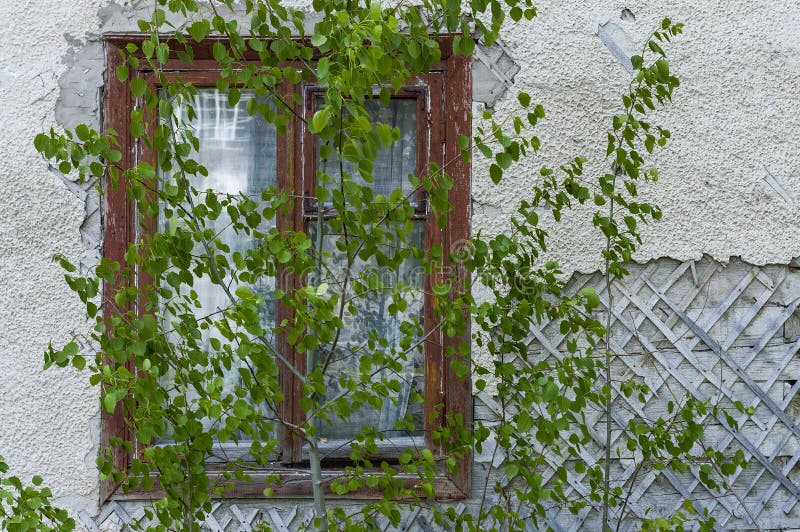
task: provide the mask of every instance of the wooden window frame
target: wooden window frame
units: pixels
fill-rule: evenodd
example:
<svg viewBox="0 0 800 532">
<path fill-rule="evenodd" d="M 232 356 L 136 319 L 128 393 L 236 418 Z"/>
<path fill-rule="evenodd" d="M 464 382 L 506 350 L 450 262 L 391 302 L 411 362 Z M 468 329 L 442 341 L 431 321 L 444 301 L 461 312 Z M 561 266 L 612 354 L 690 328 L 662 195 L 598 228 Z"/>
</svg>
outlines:
<svg viewBox="0 0 800 532">
<path fill-rule="evenodd" d="M 437 242 L 446 250 L 453 249 L 470 236 L 470 205 L 471 165 L 463 160 L 456 139 L 458 135 L 471 136 L 471 58 L 452 54 L 452 36 L 440 36 L 442 59 L 427 75 L 414 78 L 398 96 L 418 98 L 418 138 L 426 138 L 427 153 L 418 154 L 417 169 L 424 169 L 429 161 L 445 167 L 454 184 L 448 195 L 453 207 L 443 230 L 428 215 L 425 230 L 426 247 Z M 468 427 L 473 421 L 471 381 L 457 376 L 443 354 L 448 347 L 457 353 L 457 346 L 465 338 L 447 338 L 439 330 L 424 343 L 425 421 L 424 431 L 426 444 L 434 452 L 440 471 L 433 482 L 437 499 L 458 499 L 469 497 L 472 460 L 471 452 L 456 458 L 456 473 L 449 473 L 445 467 L 446 454 L 432 444 L 431 431 L 445 423 L 446 416 L 459 416 Z M 154 157 L 138 146 L 130 134 L 130 112 L 137 103 L 126 83 L 117 81 L 115 70 L 123 61 L 121 52 L 129 42 L 139 45 L 147 36 L 140 34 L 109 34 L 105 36 L 106 72 L 104 99 L 104 128 L 116 130 L 123 157 L 119 164 L 126 168 Z M 311 497 L 312 489 L 308 466 L 297 466 L 303 459 L 302 442 L 287 431 L 281 431 L 282 464 L 251 473 L 249 482 L 233 481 L 233 487 L 224 496 L 232 498 L 262 498 L 265 478 L 277 475 L 281 481 L 272 493 L 274 498 Z M 304 196 L 312 196 L 314 150 L 311 135 L 297 118 L 288 122 L 285 136 L 278 134 L 277 187 L 302 192 Z M 135 241 L 140 230 L 153 231 L 154 227 L 137 228 L 136 203 L 126 195 L 124 186 L 113 188 L 107 178 L 104 184 L 104 257 L 124 264 L 124 255 L 129 243 Z M 194 47 L 195 62 L 189 65 L 172 56 L 164 69 L 167 75 L 178 75 L 199 85 L 212 86 L 218 67 L 212 57 L 212 44 L 220 39 L 209 38 Z M 101 452 L 111 451 L 114 464 L 118 470 L 127 470 L 131 456 L 110 444 L 111 437 L 132 441 L 121 404 L 112 415 L 102 410 L 101 431 Z M 279 376 L 285 397 L 282 415 L 294 422 L 303 419 L 300 402 L 302 383 L 286 369 Z M 145 491 L 140 488 L 124 493 L 111 478 L 100 481 L 100 503 L 110 499 L 152 499 L 164 494 L 157 488 Z M 310 204 L 299 200 L 289 214 L 279 214 L 276 221 L 278 228 L 303 229 Z M 302 98 L 307 114 L 314 104 L 306 105 L 307 99 L 314 98 L 315 87 L 307 82 L 294 86 L 284 85 L 280 88 L 288 98 L 294 91 Z M 329 492 L 331 498 L 372 499 L 381 497 L 375 489 L 366 488 L 340 496 Z M 278 337 L 278 346 L 299 369 L 304 369 L 305 357 L 293 351 L 284 340 Z M 104 301 L 113 301 L 114 293 L 131 281 L 119 278 L 103 287 Z M 427 296 L 424 302 L 425 330 L 432 330 L 432 300 Z M 464 279 L 466 274 L 459 264 L 450 264 L 445 256 L 441 272 L 454 272 Z M 103 305 L 106 320 L 118 311 L 139 311 L 133 304 L 121 309 Z M 326 485 L 341 473 L 341 468 L 325 467 L 323 473 Z M 154 89 L 154 76 L 145 69 L 130 74 L 149 80 Z M 409 488 L 419 481 L 416 475 L 398 475 Z M 287 317 L 287 310 L 278 305 L 277 320 Z M 433 279 L 428 274 L 425 279 L 426 292 L 430 292 Z M 293 283 L 292 279 L 279 273 L 280 282 Z M 437 409 L 439 413 L 436 419 L 428 415 Z M 257 53 L 244 59 L 257 61 Z M 209 468 L 212 477 L 221 476 Z"/>
</svg>

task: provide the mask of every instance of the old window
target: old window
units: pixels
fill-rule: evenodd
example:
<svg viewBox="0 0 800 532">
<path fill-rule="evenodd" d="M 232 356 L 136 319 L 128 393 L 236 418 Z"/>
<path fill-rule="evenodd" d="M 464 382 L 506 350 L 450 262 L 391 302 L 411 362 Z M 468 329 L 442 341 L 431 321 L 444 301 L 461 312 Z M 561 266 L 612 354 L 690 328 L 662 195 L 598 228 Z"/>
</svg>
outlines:
<svg viewBox="0 0 800 532">
<path fill-rule="evenodd" d="M 421 247 L 441 246 L 446 250 L 469 236 L 470 165 L 461 161 L 456 135 L 470 133 L 469 114 L 471 82 L 468 60 L 448 53 L 450 41 L 442 39 L 443 61 L 426 76 L 412 80 L 384 106 L 377 98 L 365 106 L 374 119 L 400 129 L 400 139 L 378 155 L 372 169 L 374 193 L 385 195 L 398 188 L 411 196 L 415 210 L 411 239 Z M 192 66 L 175 60 L 165 74 L 192 81 L 200 89 L 192 105 L 197 116 L 192 124 L 202 144 L 197 158 L 208 168 L 208 175 L 195 188 L 256 195 L 270 185 L 303 199 L 293 202 L 291 212 L 279 215 L 274 222 L 277 230 L 306 231 L 333 258 L 330 276 L 335 279 L 337 234 L 326 226 L 331 206 L 314 198 L 318 181 L 319 170 L 336 177 L 340 163 L 330 156 L 323 157 L 320 143 L 299 118 L 290 121 L 282 135 L 274 127 L 244 111 L 248 101 L 258 96 L 244 91 L 238 105 L 231 107 L 214 86 L 219 75 L 211 58 L 211 47 L 198 48 Z M 451 414 L 471 423 L 471 383 L 455 377 L 444 355 L 446 347 L 457 342 L 435 331 L 429 295 L 433 280 L 409 257 L 393 275 L 409 286 L 418 287 L 418 296 L 410 300 L 406 313 L 419 319 L 427 334 L 419 352 L 402 363 L 402 388 L 381 409 L 363 408 L 345 422 L 322 424 L 318 427 L 324 442 L 325 465 L 332 476 L 347 455 L 346 443 L 363 425 L 374 426 L 387 435 L 387 444 L 378 457 L 392 460 L 403 448 L 427 446 L 444 462 L 445 454 L 436 448 L 431 434 Z M 138 160 L 154 160 L 153 155 L 127 137 L 130 111 L 137 105 L 126 84 L 118 82 L 112 73 L 120 60 L 119 50 L 133 39 L 127 36 L 107 38 L 108 76 L 105 97 L 105 126 L 120 132 L 120 141 L 127 144 L 121 164 L 131 165 Z M 137 226 L 134 201 L 122 189 L 106 188 L 105 257 L 122 262 L 127 245 L 143 232 L 169 230 L 169 220 L 163 217 L 148 226 Z M 236 496 L 261 496 L 266 475 L 280 475 L 299 480 L 275 489 L 278 495 L 310 495 L 310 482 L 303 482 L 307 453 L 302 440 L 283 430 L 276 466 L 253 475 L 253 482 L 237 485 Z M 327 362 L 339 375 L 358 368 L 350 348 L 363 340 L 364 329 L 378 329 L 390 345 L 397 334 L 396 325 L 386 311 L 389 301 L 377 297 L 364 302 L 364 323 L 347 323 L 340 346 Z M 430 162 L 442 165 L 445 161 L 455 182 L 449 198 L 454 205 L 444 230 L 432 219 L 423 194 L 413 189 L 405 176 L 424 172 Z M 300 382 L 287 370 L 280 375 L 285 399 L 278 407 L 289 421 L 300 423 L 303 419 Z M 448 474 L 443 466 L 437 494 L 443 497 L 464 497 L 469 491 L 469 457 L 461 457 L 457 475 Z M 272 296 L 277 280 L 264 277 L 249 287 L 266 301 L 260 315 L 268 330 L 285 312 Z M 308 118 L 314 113 L 321 92 L 312 84 L 282 87 L 285 95 L 297 95 Z M 103 440 L 106 445 L 111 437 L 134 438 L 128 434 L 123 412 L 103 418 Z M 213 309 L 222 295 L 219 287 L 200 279 L 195 287 L 204 310 Z M 231 250 L 245 250 L 257 243 L 234 233 L 224 234 L 229 221 L 221 218 L 213 223 Z M 277 348 L 300 368 L 305 365 L 282 338 L 275 338 Z M 104 481 L 102 497 L 143 497 L 146 493 L 119 494 L 111 481 Z M 395 428 L 398 420 L 411 415 L 418 430 L 408 431 Z M 125 469 L 128 457 L 119 451 L 115 458 L 118 468 Z M 158 90 L 153 76 L 143 71 L 136 73 Z M 214 331 L 207 331 L 201 340 L 213 348 Z M 336 394 L 336 379 L 329 381 L 328 394 Z M 409 400 L 414 393 L 426 398 L 422 403 Z M 112 296 L 117 286 L 105 286 L 106 296 Z M 381 269 L 373 264 L 357 264 L 362 268 Z M 236 380 L 235 367 L 225 379 Z"/>
</svg>

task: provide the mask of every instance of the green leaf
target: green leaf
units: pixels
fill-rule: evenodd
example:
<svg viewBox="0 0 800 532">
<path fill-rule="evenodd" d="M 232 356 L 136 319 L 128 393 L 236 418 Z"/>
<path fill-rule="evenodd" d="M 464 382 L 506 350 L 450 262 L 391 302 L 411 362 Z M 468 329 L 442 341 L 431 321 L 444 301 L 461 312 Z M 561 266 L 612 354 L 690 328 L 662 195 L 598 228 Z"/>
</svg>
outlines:
<svg viewBox="0 0 800 532">
<path fill-rule="evenodd" d="M 652 40 L 648 42 L 648 47 L 654 52 L 662 56 L 663 58 L 666 55 L 662 48 L 654 41 Z"/>
<path fill-rule="evenodd" d="M 79 124 L 75 129 L 75 133 L 79 140 L 84 141 L 84 142 L 89 139 L 90 132 L 88 127 L 84 124 Z"/>
<path fill-rule="evenodd" d="M 116 67 L 115 71 L 117 79 L 121 82 L 123 82 L 127 80 L 129 76 L 129 71 L 127 65 L 123 64 Z"/>
<path fill-rule="evenodd" d="M 530 95 L 524 92 L 520 92 L 518 96 L 518 99 L 521 105 L 526 108 L 530 105 L 531 99 Z"/>
<path fill-rule="evenodd" d="M 141 108 L 137 108 L 132 110 L 130 115 L 131 117 L 130 128 L 131 134 L 135 137 L 141 137 L 144 133 L 145 129 L 143 121 L 143 111 Z"/>
<path fill-rule="evenodd" d="M 142 51 L 146 58 L 151 58 L 155 50 L 155 45 L 152 40 L 146 40 L 142 42 L 141 47 Z"/>
<path fill-rule="evenodd" d="M 39 509 L 42 505 L 42 501 L 41 499 L 37 497 L 32 497 L 34 498 L 29 498 L 25 500 L 25 504 L 30 508 L 34 510 Z"/>
<path fill-rule="evenodd" d="M 188 32 L 192 37 L 195 41 L 199 42 L 209 35 L 211 27 L 210 20 L 204 19 L 199 21 L 195 22 L 188 27 Z"/>
<path fill-rule="evenodd" d="M 158 60 L 161 64 L 166 64 L 169 59 L 169 46 L 166 42 L 161 42 L 158 46 L 156 53 Z"/>
<path fill-rule="evenodd" d="M 214 60 L 220 62 L 224 60 L 224 59 L 228 57 L 228 53 L 225 45 L 220 42 L 215 42 L 212 48 Z"/>
<path fill-rule="evenodd" d="M 323 57 L 318 61 L 317 66 L 317 76 L 318 80 L 324 79 L 328 76 L 330 64 L 329 58 Z"/>
<path fill-rule="evenodd" d="M 229 91 L 227 96 L 228 100 L 228 106 L 235 107 L 239 103 L 241 96 L 241 92 L 237 87 L 232 87 Z"/>
<path fill-rule="evenodd" d="M 493 154 L 492 150 L 483 142 L 476 136 L 474 139 L 475 144 L 486 158 L 491 158 Z"/>
<path fill-rule="evenodd" d="M 320 33 L 316 33 L 312 36 L 311 40 L 311 44 L 316 47 L 320 47 L 326 43 L 328 39 L 325 35 L 323 35 Z"/>
<path fill-rule="evenodd" d="M 494 184 L 499 184 L 502 179 L 503 175 L 503 170 L 498 165 L 493 163 L 490 167 L 490 177 Z"/>
<path fill-rule="evenodd" d="M 132 94 L 136 97 L 142 97 L 147 89 L 147 85 L 146 81 L 142 78 L 135 78 L 130 81 L 130 87 Z"/>
<path fill-rule="evenodd" d="M 249 287 L 244 285 L 239 285 L 235 290 L 235 295 L 240 298 L 245 300 L 249 299 L 253 299 L 254 296 L 253 293 Z"/>
<path fill-rule="evenodd" d="M 588 310 L 594 309 L 599 306 L 600 300 L 598 295 L 595 290 L 593 286 L 587 286 L 581 289 L 581 295 L 585 298 L 586 302 L 586 306 Z"/>
<path fill-rule="evenodd" d="M 669 76 L 669 65 L 667 60 L 662 58 L 656 61 L 656 66 L 659 73 L 665 78 Z"/>
<path fill-rule="evenodd" d="M 105 410 L 108 414 L 113 414 L 116 407 L 116 399 L 114 395 L 110 393 L 106 393 L 102 398 L 102 403 Z"/>
<path fill-rule="evenodd" d="M 519 466 L 515 463 L 510 462 L 506 463 L 504 468 L 506 477 L 510 480 L 513 480 L 519 473 Z"/>
<path fill-rule="evenodd" d="M 50 143 L 50 139 L 46 134 L 40 133 L 35 136 L 34 141 L 34 146 L 38 152 L 45 152 Z"/>
<path fill-rule="evenodd" d="M 498 165 L 504 170 L 508 169 L 511 165 L 513 161 L 511 155 L 505 152 L 501 152 L 496 155 L 496 160 Z"/>
<path fill-rule="evenodd" d="M 311 129 L 312 133 L 320 133 L 328 125 L 330 118 L 330 109 L 326 107 L 316 112 L 313 116 L 311 122 Z"/>
</svg>

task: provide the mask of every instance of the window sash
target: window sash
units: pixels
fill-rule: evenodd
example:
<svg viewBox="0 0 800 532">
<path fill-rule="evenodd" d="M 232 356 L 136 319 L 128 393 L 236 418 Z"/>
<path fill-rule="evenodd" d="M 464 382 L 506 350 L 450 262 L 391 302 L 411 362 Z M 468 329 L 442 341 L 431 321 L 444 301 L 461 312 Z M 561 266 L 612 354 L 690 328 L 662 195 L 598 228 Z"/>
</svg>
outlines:
<svg viewBox="0 0 800 532">
<path fill-rule="evenodd" d="M 415 79 L 408 85 L 393 93 L 391 98 L 416 100 L 416 126 L 417 148 L 416 175 L 421 176 L 428 172 L 429 161 L 440 162 L 442 158 L 444 97 L 442 91 L 444 73 L 433 72 L 427 76 Z M 440 331 L 436 331 L 423 341 L 423 393 L 425 400 L 423 406 L 423 425 L 416 428 L 422 432 L 421 436 L 412 436 L 407 442 L 387 443 L 387 449 L 379 449 L 380 458 L 396 458 L 404 449 L 424 447 L 431 449 L 438 456 L 444 455 L 432 439 L 432 431 L 444 421 L 440 406 L 443 396 L 441 375 L 444 362 L 444 342 Z M 304 195 L 301 219 L 303 230 L 307 231 L 310 225 L 315 224 L 320 214 L 325 218 L 336 215 L 331 208 L 325 209 L 320 213 L 318 203 L 314 200 L 317 183 L 317 139 L 307 128 L 301 126 L 300 134 L 302 150 L 300 181 Z M 420 186 L 415 193 L 416 213 L 413 219 L 423 227 L 426 254 L 433 245 L 442 245 L 442 232 L 435 221 L 428 214 L 425 190 Z M 428 335 L 435 327 L 432 288 L 437 273 L 424 276 L 423 285 L 423 334 Z M 319 101 L 322 90 L 311 83 L 298 88 L 304 104 L 306 123 L 310 123 Z M 307 451 L 299 437 L 285 442 L 292 450 L 285 455 L 288 463 L 302 463 L 307 461 Z M 341 447 L 341 439 L 332 442 L 327 454 L 334 462 L 349 454 L 349 446 Z M 305 359 L 295 361 L 305 369 Z M 303 413 L 299 411 L 297 421 L 303 421 Z"/>
<path fill-rule="evenodd" d="M 411 438 L 415 447 L 422 445 L 435 450 L 430 434 L 437 421 L 432 421 L 436 405 L 441 399 L 442 392 L 431 389 L 436 386 L 428 372 L 442 364 L 443 358 L 441 340 L 438 334 L 430 337 L 423 345 L 422 365 L 424 401 L 422 416 L 422 424 L 413 435 L 402 434 L 400 438 Z M 427 80 L 418 80 L 415 86 L 401 89 L 392 98 L 416 101 L 416 174 L 421 175 L 426 169 L 431 156 L 427 148 L 432 139 L 435 147 L 437 139 L 428 126 L 431 120 L 425 111 L 429 100 L 436 100 L 428 94 Z M 304 412 L 298 407 L 302 393 L 300 384 L 287 370 L 281 372 L 285 398 L 284 402 L 285 412 L 291 412 L 287 420 L 294 424 L 301 424 L 305 418 Z M 278 229 L 301 230 L 310 233 L 309 222 L 312 217 L 316 218 L 314 207 L 308 212 L 309 201 L 295 202 L 289 217 L 275 216 Z M 316 151 L 307 148 L 315 145 L 315 138 L 306 128 L 302 128 L 303 149 L 297 170 L 303 183 L 313 191 L 315 187 L 314 175 L 309 179 L 308 173 L 316 167 Z M 306 460 L 302 439 L 293 437 L 284 430 L 281 455 L 284 463 L 297 463 Z M 426 275 L 422 286 L 423 294 L 423 334 L 427 334 L 434 326 L 431 293 L 432 279 Z M 440 243 L 439 233 L 432 219 L 418 209 L 414 224 L 422 223 L 423 240 L 427 250 L 432 245 Z M 191 81 L 201 90 L 214 88 L 219 73 L 213 72 L 193 73 Z M 306 357 L 295 352 L 292 347 L 278 339 L 277 348 L 290 357 L 298 371 L 305 371 Z M 290 136 L 277 135 L 277 165 L 286 160 L 291 148 Z M 300 87 L 286 86 L 285 91 L 301 90 L 306 97 L 317 101 L 320 89 L 309 85 Z M 409 445 L 391 444 L 379 454 L 387 458 L 395 458 Z M 279 190 L 293 190 L 288 180 L 281 180 L 281 171 L 278 167 L 276 185 Z M 290 312 L 277 301 L 276 308 L 276 325 Z M 418 206 L 424 205 L 424 191 L 420 188 L 415 194 Z M 142 152 L 142 159 L 155 161 L 154 155 L 145 148 Z M 276 278 L 291 281 L 291 275 L 279 272 Z M 160 228 L 151 223 L 145 232 L 154 233 Z M 148 80 L 152 90 L 158 90 L 154 76 Z M 331 450 L 330 457 L 339 459 L 341 452 Z M 332 449 L 341 445 L 342 440 L 333 440 L 331 444 Z M 306 109 L 313 115 L 314 107 L 306 104 Z M 186 80 L 186 73 L 179 73 L 175 76 Z M 329 210 L 324 217 L 336 215 Z M 313 192 L 306 195 L 306 200 L 313 197 Z M 357 424 L 352 416 L 349 425 Z"/>
<path fill-rule="evenodd" d="M 455 141 L 457 135 L 470 136 L 471 86 L 470 58 L 453 55 L 451 36 L 441 36 L 442 62 L 421 78 L 431 99 L 426 102 L 426 138 L 430 139 L 428 151 L 431 161 L 448 165 L 448 174 L 456 183 L 449 195 L 454 208 L 449 215 L 448 228 L 442 229 L 426 223 L 426 241 L 432 245 L 438 242 L 445 249 L 469 236 L 470 164 L 460 160 L 460 150 Z M 433 408 L 442 405 L 440 417 L 426 419 L 426 444 L 441 459 L 446 455 L 431 445 L 430 433 L 452 416 L 468 426 L 472 417 L 470 381 L 457 379 L 443 355 L 444 349 L 455 350 L 460 338 L 430 338 L 426 343 L 426 404 Z M 105 182 L 106 202 L 104 258 L 123 263 L 128 243 L 157 229 L 137 222 L 136 208 L 123 187 L 112 187 L 108 177 Z M 230 494 L 237 497 L 263 497 L 263 479 L 277 474 L 284 482 L 274 493 L 278 496 L 308 496 L 312 493 L 306 465 L 297 470 L 289 464 L 302 461 L 301 442 L 287 431 L 284 435 L 284 465 L 275 464 L 263 472 L 254 472 L 251 482 L 236 482 Z M 138 161 L 153 161 L 145 142 L 135 143 L 129 132 L 130 114 L 136 103 L 127 84 L 109 75 L 104 94 L 104 127 L 118 131 L 123 155 L 120 167 L 133 167 Z M 298 119 L 286 126 L 286 135 L 279 135 L 278 184 L 293 195 L 310 197 L 305 187 L 303 165 L 303 129 Z M 176 76 L 197 86 L 213 86 L 220 74 L 212 53 L 214 39 L 207 39 L 194 48 L 195 61 L 188 65 L 176 57 L 174 46 L 164 72 L 167 77 Z M 120 404 L 113 414 L 102 413 L 101 452 L 110 451 L 117 469 L 125 470 L 132 456 L 110 444 L 111 437 L 134 441 Z M 441 474 L 434 482 L 437 498 L 463 498 L 469 495 L 471 454 L 467 453 L 453 456 L 458 466 L 456 474 L 449 473 L 440 460 Z M 140 44 L 145 37 L 127 34 L 105 35 L 107 71 L 111 73 L 124 62 L 121 52 L 130 43 Z M 281 381 L 286 397 L 281 414 L 288 419 L 301 419 L 302 413 L 295 398 L 301 393 L 300 383 L 287 371 L 281 371 Z M 147 499 L 159 495 L 158 487 L 148 491 L 136 489 L 126 494 L 117 491 L 118 483 L 110 478 L 101 481 L 101 503 L 112 497 L 118 499 Z M 277 223 L 279 230 L 303 227 L 304 210 L 295 208 L 291 213 L 278 215 Z M 147 283 L 147 279 L 141 274 L 137 280 L 118 278 L 104 285 L 104 299 L 111 300 L 117 291 L 133 283 Z M 303 99 L 303 85 L 279 87 L 280 94 L 286 102 Z M 148 304 L 147 297 L 138 302 L 117 310 L 111 306 L 103 306 L 106 320 L 120 311 L 142 309 Z M 284 290 L 300 283 L 278 271 L 278 278 Z M 409 489 L 418 482 L 417 476 L 398 474 Z M 364 490 L 347 497 L 365 498 L 380 497 L 377 493 Z M 284 352 L 303 371 L 304 363 L 290 349 Z M 325 482 L 342 473 L 333 467 L 323 472 Z M 148 80 L 153 89 L 155 76 L 146 71 L 132 73 Z M 243 60 L 258 61 L 258 53 L 247 51 Z M 278 308 L 278 320 L 291 317 L 284 309 Z M 443 270 L 456 267 L 445 260 L 441 266 Z M 426 280 L 426 290 L 430 291 L 434 276 Z M 408 88 L 417 89 L 420 80 L 413 80 Z M 213 478 L 214 464 L 208 464 Z"/>
<path fill-rule="evenodd" d="M 426 79 L 416 79 L 417 83 L 402 88 L 392 93 L 392 100 L 416 100 L 416 156 L 415 175 L 421 176 L 427 173 L 431 155 L 431 132 L 429 127 L 431 118 L 428 114 L 431 100 L 435 100 L 436 95 L 429 92 L 433 89 Z M 316 217 L 319 206 L 315 198 L 318 166 L 317 155 L 318 144 L 316 137 L 304 128 L 302 165 L 304 198 L 303 213 L 306 218 Z M 302 97 L 305 104 L 305 120 L 309 124 L 320 101 L 323 89 L 312 85 L 305 85 L 302 91 Z M 409 198 L 413 205 L 419 218 L 427 218 L 427 204 L 425 191 L 420 186 Z M 329 160 L 329 164 L 336 164 L 337 160 L 334 153 Z M 338 168 L 331 168 L 330 175 L 338 174 Z M 322 209 L 327 213 L 329 206 L 323 204 Z M 438 78 L 437 74 L 433 73 L 429 77 Z"/>
<path fill-rule="evenodd" d="M 174 100 L 174 112 L 200 141 L 200 152 L 193 151 L 190 156 L 207 169 L 208 176 L 189 176 L 190 185 L 198 191 L 193 195 L 195 204 L 203 203 L 209 191 L 232 195 L 244 194 L 260 204 L 260 191 L 276 185 L 277 147 L 277 130 L 258 116 L 250 116 L 245 109 L 248 99 L 259 99 L 253 91 L 243 91 L 237 106 L 229 106 L 226 96 L 213 87 L 201 87 L 190 102 Z M 203 307 L 194 310 L 196 317 L 201 318 L 228 307 L 231 303 L 222 288 L 205 277 L 194 277 L 193 289 Z M 207 226 L 231 248 L 228 259 L 236 252 L 245 253 L 257 245 L 254 236 L 233 232 L 227 212 L 223 210 L 221 215 L 214 220 L 209 220 Z M 264 298 L 262 326 L 269 331 L 276 325 L 275 277 L 263 276 L 257 283 L 250 285 L 251 290 Z M 224 375 L 226 392 L 230 393 L 238 379 L 238 370 L 245 366 L 238 360 Z M 213 329 L 203 329 L 201 341 L 206 351 L 213 352 L 212 339 L 224 341 Z M 170 220 L 166 218 L 165 210 L 168 206 L 159 200 L 158 231 L 169 231 Z M 224 424 L 225 417 L 215 420 L 206 418 L 203 423 L 206 430 Z M 259 229 L 264 233 L 275 227 L 275 219 L 265 221 Z M 164 176 L 159 168 L 160 179 L 170 180 L 178 169 L 174 168 Z M 188 389 L 183 392 L 190 401 L 198 396 L 196 390 Z M 168 315 L 167 302 L 158 300 L 159 308 L 163 314 Z M 241 432 L 238 447 L 245 447 L 249 437 Z M 194 108 L 195 119 L 189 123 L 187 109 L 190 105 Z M 253 405 L 267 416 L 270 412 L 266 405 Z M 168 444 L 173 441 L 169 438 L 160 438 L 156 444 Z M 231 284 L 233 280 L 227 279 L 231 292 L 241 283 Z M 231 445 L 217 444 L 221 453 Z M 194 252 L 202 252 L 202 246 L 196 242 Z M 170 381 L 174 376 L 164 375 L 161 382 Z M 159 98 L 167 98 L 165 91 L 159 90 Z"/>
</svg>

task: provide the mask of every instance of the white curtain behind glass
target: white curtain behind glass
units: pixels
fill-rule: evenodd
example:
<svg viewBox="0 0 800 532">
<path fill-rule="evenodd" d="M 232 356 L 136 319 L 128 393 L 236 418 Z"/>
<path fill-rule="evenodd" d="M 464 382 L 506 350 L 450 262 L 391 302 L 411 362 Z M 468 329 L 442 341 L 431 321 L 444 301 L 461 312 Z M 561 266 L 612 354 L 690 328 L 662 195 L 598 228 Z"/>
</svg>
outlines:
<svg viewBox="0 0 800 532">
<path fill-rule="evenodd" d="M 388 310 L 391 299 L 389 292 L 377 293 L 366 299 L 356 301 L 357 312 L 355 316 L 345 313 L 345 325 L 327 374 L 325 400 L 333 399 L 340 391 L 339 378 L 343 375 L 357 376 L 359 371 L 359 359 L 365 353 L 358 348 L 366 343 L 370 331 L 375 330 L 389 342 L 389 349 L 399 349 L 399 323 L 416 318 L 422 323 L 424 274 L 420 265 L 414 258 L 405 260 L 397 272 L 377 267 L 373 261 L 356 260 L 351 277 L 366 270 L 371 275 L 377 275 L 386 286 L 393 286 L 401 281 L 415 289 L 407 293 L 408 307 L 401 315 L 392 316 Z M 388 380 L 397 379 L 401 384 L 400 392 L 386 397 L 380 410 L 366 406 L 353 413 L 348 421 L 333 419 L 331 423 L 319 427 L 320 436 L 332 440 L 349 440 L 365 426 L 375 427 L 389 437 L 420 436 L 424 421 L 423 404 L 411 400 L 412 390 L 422 394 L 424 387 L 424 352 L 419 348 L 401 360 L 402 369 L 398 372 L 382 371 L 374 378 Z M 400 189 L 408 197 L 414 190 L 407 175 L 417 173 L 417 99 L 394 99 L 385 107 L 377 100 L 368 101 L 365 106 L 373 121 L 383 123 L 400 130 L 400 138 L 388 148 L 379 152 L 374 162 L 372 175 L 374 182 L 370 185 L 375 193 L 389 197 L 393 190 Z M 322 241 L 323 251 L 331 256 L 329 284 L 332 290 L 341 290 L 336 281 L 344 278 L 345 256 L 335 248 L 339 235 L 325 234 Z M 337 187 L 340 177 L 338 160 L 335 156 L 326 161 L 321 161 L 317 145 L 317 168 L 333 176 L 333 182 L 327 187 Z M 416 220 L 411 242 L 418 247 L 424 247 L 424 220 Z M 352 163 L 346 162 L 342 167 L 352 180 L 362 185 L 366 184 Z M 410 432 L 396 429 L 397 422 L 403 419 L 409 413 L 417 430 Z M 317 241 L 312 222 L 310 229 L 312 240 Z M 345 297 L 352 297 L 350 290 Z M 384 252 L 392 254 L 388 247 Z"/>
<path fill-rule="evenodd" d="M 249 91 L 243 91 L 238 105 L 228 106 L 227 97 L 214 89 L 201 89 L 192 103 L 196 116 L 192 122 L 188 121 L 186 105 L 177 105 L 176 112 L 200 141 L 200 150 L 191 155 L 209 171 L 207 176 L 190 176 L 191 185 L 198 191 L 195 203 L 204 203 L 207 191 L 233 195 L 244 194 L 259 203 L 261 191 L 276 184 L 276 128 L 258 116 L 250 116 L 245 109 L 247 102 L 257 96 Z M 195 279 L 193 288 L 198 294 L 202 306 L 194 312 L 199 319 L 227 307 L 231 304 L 223 289 L 205 276 Z M 207 220 L 206 224 L 230 247 L 230 256 L 237 252 L 245 255 L 247 251 L 258 244 L 251 236 L 235 232 L 230 226 L 231 220 L 225 209 L 216 220 Z M 270 335 L 275 323 L 274 278 L 263 277 L 250 288 L 266 301 L 261 310 L 262 326 Z M 239 382 L 239 364 L 225 372 L 225 392 L 231 392 Z M 210 338 L 221 336 L 211 328 L 203 331 L 202 341 L 205 350 L 211 352 Z M 266 231 L 274 226 L 274 220 L 265 220 L 259 230 Z M 203 244 L 197 243 L 192 253 L 204 254 Z M 162 218 L 159 225 L 160 230 L 168 230 L 167 221 Z M 232 293 L 238 285 L 227 278 Z M 206 420 L 206 429 L 211 427 L 213 420 Z"/>
</svg>

